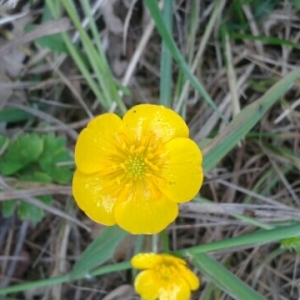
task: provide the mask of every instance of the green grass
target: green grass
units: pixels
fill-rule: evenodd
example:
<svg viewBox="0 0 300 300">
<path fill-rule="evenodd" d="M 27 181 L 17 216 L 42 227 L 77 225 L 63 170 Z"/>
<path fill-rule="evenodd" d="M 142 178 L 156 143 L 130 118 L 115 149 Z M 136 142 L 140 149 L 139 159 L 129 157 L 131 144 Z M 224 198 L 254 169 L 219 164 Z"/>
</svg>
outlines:
<svg viewBox="0 0 300 300">
<path fill-rule="evenodd" d="M 279 2 L 273 3 L 269 1 L 263 6 L 256 6 L 250 1 L 234 1 L 225 7 L 223 1 L 216 0 L 214 6 L 203 12 L 197 0 L 187 1 L 192 12 L 186 23 L 182 25 L 182 32 L 176 36 L 174 9 L 177 18 L 181 18 L 183 8 L 174 0 L 165 1 L 161 12 L 157 1 L 143 0 L 154 23 L 161 42 L 158 56 L 160 77 L 156 80 L 160 96 L 147 97 L 149 90 L 143 86 L 137 69 L 136 80 L 136 90 L 148 100 L 174 109 L 196 128 L 191 133 L 195 135 L 211 115 L 217 118 L 216 124 L 199 144 L 203 154 L 203 170 L 208 179 L 226 171 L 239 172 L 234 168 L 239 158 L 251 170 L 247 162 L 255 157 L 259 164 L 254 166 L 262 169 L 257 177 L 246 176 L 240 181 L 233 176 L 232 182 L 238 185 L 244 183 L 250 191 L 288 206 L 298 211 L 297 194 L 299 187 L 295 178 L 299 178 L 300 163 L 298 145 L 293 139 L 283 143 L 284 133 L 273 132 L 274 120 L 282 111 L 281 103 L 288 105 L 290 100 L 279 101 L 289 93 L 293 93 L 292 87 L 299 87 L 300 69 L 295 66 L 279 77 L 280 68 L 271 73 L 272 68 L 248 55 L 239 59 L 242 46 L 249 52 L 258 43 L 271 48 L 270 55 L 276 63 L 271 51 L 291 53 L 299 48 L 299 42 L 294 35 L 292 40 L 275 36 L 253 35 L 244 12 L 245 5 L 249 5 L 258 24 L 273 13 Z M 227 229 L 226 234 L 220 229 L 202 228 L 207 240 L 199 242 L 198 233 L 193 231 L 193 236 L 198 244 L 173 249 L 168 230 L 152 239 L 152 249 L 159 248 L 160 237 L 164 251 L 185 258 L 204 278 L 203 299 L 223 299 L 225 294 L 234 299 L 271 299 L 267 292 L 259 294 L 243 274 L 240 279 L 232 262 L 234 253 L 242 256 L 244 250 L 268 246 L 272 248 L 265 258 L 258 257 L 259 264 L 253 270 L 275 261 L 288 250 L 279 247 L 281 240 L 298 237 L 300 230 L 299 218 L 273 222 L 257 220 L 254 216 L 231 214 L 232 219 L 244 221 L 235 230 Z M 121 116 L 136 102 L 128 91 L 115 79 L 104 49 L 104 44 L 99 27 L 92 13 L 92 9 L 87 1 L 82 1 L 78 8 L 74 2 L 65 0 L 46 1 L 42 22 L 52 19 L 60 19 L 65 13 L 70 19 L 75 30 L 78 34 L 81 46 L 73 42 L 71 33 L 62 33 L 45 39 L 41 38 L 35 41 L 36 46 L 50 51 L 54 58 L 68 59 L 76 70 L 84 89 L 84 102 L 79 109 L 61 115 L 58 111 L 54 111 L 55 117 L 64 119 L 66 126 L 98 113 L 114 110 Z M 92 241 L 90 237 L 85 240 L 86 250 L 82 251 L 70 270 L 62 276 L 50 277 L 50 273 L 45 274 L 46 278 L 33 280 L 27 283 L 9 285 L 0 289 L 0 295 L 8 295 L 63 284 L 132 269 L 128 260 L 117 263 L 112 262 L 113 252 L 128 234 L 116 227 L 108 227 Z M 226 74 L 236 74 L 243 77 L 243 67 L 252 63 L 257 64 L 250 78 L 246 79 L 245 98 L 239 97 L 240 111 L 233 117 L 220 107 L 225 96 L 235 94 L 236 80 L 231 81 L 231 89 Z M 45 124 L 41 122 L 34 123 L 35 118 L 31 113 L 19 108 L 5 107 L 0 113 L 0 121 L 8 132 L 16 125 L 21 131 L 24 121 L 30 130 L 41 129 Z M 14 181 L 22 182 L 22 177 L 18 170 L 30 164 L 32 170 L 37 169 L 41 152 L 53 159 L 56 147 L 37 148 L 34 143 L 31 155 L 40 150 L 35 158 L 10 159 L 19 164 L 11 171 L 12 162 L 8 167 L 9 172 L 0 172 L 4 176 L 11 176 Z M 218 201 L 224 200 L 222 192 L 212 183 L 202 187 L 203 197 L 196 198 L 194 202 Z M 262 204 L 250 195 L 240 193 L 231 199 L 233 203 Z M 295 128 L 299 123 L 299 111 L 295 110 L 291 118 L 283 122 L 297 134 Z M 2 158 L 1 166 L 6 163 L 5 144 L 7 139 L 3 138 L 0 151 Z M 134 247 L 136 254 L 143 249 L 144 239 L 139 236 Z M 27 135 L 23 131 L 20 139 L 32 137 L 27 146 L 40 138 L 34 133 Z M 202 216 L 195 216 L 195 223 L 183 223 L 196 226 Z M 82 27 L 82 18 L 86 18 L 88 30 Z M 44 113 L 43 106 L 36 105 L 35 109 Z M 184 36 L 183 45 L 178 42 L 180 34 Z M 60 150 L 65 154 L 68 146 L 64 144 Z M 219 259 L 223 252 L 228 254 L 225 260 Z M 215 89 L 219 78 L 225 80 Z M 67 213 L 72 212 L 76 209 L 72 204 Z M 212 240 L 208 238 L 209 232 L 214 232 Z M 101 106 L 97 111 L 94 99 Z M 293 1 L 294 9 L 300 9 Z M 292 56 L 290 66 L 296 57 Z M 295 99 L 295 94 L 287 99 Z M 56 204 L 63 209 L 58 200 Z M 45 95 L 51 92 L 45 89 Z M 192 97 L 197 99 L 193 104 Z"/>
</svg>

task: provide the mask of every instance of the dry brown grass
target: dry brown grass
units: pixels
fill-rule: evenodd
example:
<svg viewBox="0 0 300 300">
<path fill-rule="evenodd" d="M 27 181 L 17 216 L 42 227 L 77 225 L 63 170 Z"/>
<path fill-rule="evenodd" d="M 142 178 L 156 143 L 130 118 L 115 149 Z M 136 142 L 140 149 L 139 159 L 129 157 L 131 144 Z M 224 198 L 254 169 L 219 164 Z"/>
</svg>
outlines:
<svg viewBox="0 0 300 300">
<path fill-rule="evenodd" d="M 244 219 L 234 218 L 234 214 L 252 218 L 267 225 L 279 224 L 300 220 L 300 164 L 299 155 L 300 140 L 299 81 L 262 119 L 252 132 L 220 162 L 216 168 L 208 174 L 201 192 L 202 197 L 213 200 L 213 206 L 193 202 L 182 205 L 180 218 L 169 229 L 172 250 L 211 242 L 252 232 L 257 228 Z M 26 132 L 53 132 L 68 139 L 68 147 L 72 152 L 79 130 L 87 123 L 88 117 L 103 113 L 102 109 L 71 59 L 41 47 L 34 46 L 31 41 L 37 36 L 23 35 L 24 26 L 39 22 L 44 4 L 40 0 L 34 9 L 30 9 L 26 1 L 20 1 L 16 9 L 4 10 L 0 0 L 0 109 L 17 108 L 29 113 L 33 118 L 0 124 L 0 133 L 11 137 Z M 93 239 L 103 228 L 88 220 L 75 206 L 68 186 L 50 185 L 27 187 L 17 190 L 18 177 L 13 178 L 0 177 L 0 201 L 17 198 L 37 205 L 36 195 L 53 194 L 55 201 L 50 208 L 40 206 L 47 209 L 46 217 L 35 228 L 26 221 L 20 221 L 17 215 L 7 219 L 0 217 L 0 277 L 2 287 L 18 283 L 43 279 L 66 273 Z M 265 43 L 260 40 L 241 40 L 229 38 L 222 45 L 220 27 L 226 18 L 228 26 L 238 25 L 239 21 L 232 11 L 233 3 L 224 0 L 224 8 L 218 18 L 208 39 L 195 62 L 195 74 L 203 84 L 224 116 L 229 120 L 244 107 L 259 97 L 275 82 L 297 67 L 300 60 L 299 48 Z M 127 106 L 145 102 L 158 103 L 160 40 L 146 13 L 141 16 L 144 7 L 138 0 L 137 7 L 130 6 L 130 1 L 122 0 L 120 5 L 101 7 L 95 14 L 106 45 L 112 71 L 119 80 L 132 91 L 132 96 L 123 96 Z M 267 299 L 299 300 L 299 266 L 297 252 L 280 250 L 278 243 L 214 252 L 213 256 L 232 272 L 255 289 Z M 93 278 L 18 294 L 12 299 L 90 299 L 138 299 L 130 287 L 132 277 L 130 272 L 120 272 L 98 278 Z M 248 32 L 252 36 L 262 35 L 286 40 L 299 45 L 300 10 L 293 6 L 292 1 L 277 1 L 274 6 L 265 0 L 268 11 L 263 11 L 261 18 L 254 14 L 259 10 L 251 4 L 242 6 L 242 13 L 249 28 L 233 28 L 238 33 Z M 189 40 L 188 28 L 193 0 L 175 2 L 174 21 L 174 36 L 182 52 L 190 63 L 197 52 L 213 8 L 211 1 L 199 1 L 198 23 L 194 40 Z M 211 137 L 222 131 L 225 125 L 191 88 L 184 98 L 187 104 L 186 119 L 191 131 L 191 136 L 198 142 Z M 202 277 L 202 286 L 192 299 L 232 299 L 209 284 L 206 278 Z M 130 259 L 135 239 L 128 239 L 114 256 L 116 261 Z M 38 36 L 44 36 L 49 28 L 60 32 L 70 29 L 64 18 L 59 26 L 39 27 Z M 174 66 L 174 89 L 179 70 Z M 126 36 L 126 52 L 122 50 L 124 46 L 122 35 Z M 105 17 L 99 17 L 101 11 Z"/>
</svg>

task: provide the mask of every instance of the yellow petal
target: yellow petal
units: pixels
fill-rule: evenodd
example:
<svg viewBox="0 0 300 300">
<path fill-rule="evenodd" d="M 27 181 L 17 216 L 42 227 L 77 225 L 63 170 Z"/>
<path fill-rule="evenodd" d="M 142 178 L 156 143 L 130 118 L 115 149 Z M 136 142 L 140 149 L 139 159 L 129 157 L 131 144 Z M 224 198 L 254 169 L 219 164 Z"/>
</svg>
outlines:
<svg viewBox="0 0 300 300">
<path fill-rule="evenodd" d="M 88 173 L 92 173 L 97 172 L 101 170 L 101 166 L 103 159 L 107 158 L 112 151 L 112 145 L 111 141 L 114 140 L 120 129 L 122 125 L 122 120 L 116 115 L 111 113 L 107 113 L 97 117 L 88 123 L 88 125 L 80 134 L 77 141 L 75 149 L 75 162 L 77 167 L 81 172 Z"/>
<path fill-rule="evenodd" d="M 157 270 L 146 270 L 138 275 L 135 281 L 135 288 L 137 292 L 141 295 L 143 299 L 149 300 L 152 299 L 156 299 L 154 296 L 158 297 L 159 300 L 189 300 L 190 296 L 190 289 L 187 283 L 179 274 L 171 279 L 166 279 L 162 278 L 157 274 Z"/>
<path fill-rule="evenodd" d="M 202 155 L 200 150 L 196 143 L 187 138 L 176 138 L 166 143 L 165 146 L 168 152 L 168 160 L 162 170 L 161 175 L 165 180 L 166 184 L 162 190 L 165 194 L 167 196 L 174 201 L 179 202 L 185 202 L 190 200 L 198 193 L 203 181 L 203 174 L 201 166 L 202 160 Z"/>
<path fill-rule="evenodd" d="M 145 300 L 153 300 L 158 298 L 160 300 L 189 300 L 190 294 L 190 289 L 187 283 L 179 276 L 171 280 L 173 281 L 168 280 L 164 280 L 160 278 L 156 271 L 151 269 L 152 270 L 147 270 L 139 273 L 135 280 L 134 286 L 136 290 L 141 296 Z"/>
<path fill-rule="evenodd" d="M 200 284 L 200 280 L 199 279 L 191 270 L 186 267 L 181 265 L 182 266 L 178 266 L 179 271 L 181 276 L 185 279 L 191 290 L 195 290 L 199 288 Z"/>
<path fill-rule="evenodd" d="M 185 260 L 182 259 L 172 255 L 168 254 L 161 254 L 160 256 L 162 257 L 163 261 L 167 263 L 168 264 L 174 264 L 178 265 L 176 264 L 186 265 L 186 264 Z"/>
<path fill-rule="evenodd" d="M 161 255 L 160 255 L 153 253 L 139 253 L 132 258 L 131 261 L 132 266 L 137 269 L 149 269 L 153 268 L 156 264 L 160 263 L 162 259 Z"/>
<path fill-rule="evenodd" d="M 132 107 L 125 115 L 123 119 L 124 129 L 125 133 L 134 140 L 141 140 L 145 135 L 153 134 L 156 138 L 160 139 L 164 142 L 177 137 L 188 137 L 189 133 L 189 129 L 183 119 L 176 113 L 172 110 L 168 108 L 162 106 L 147 104 L 143 104 Z"/>
<path fill-rule="evenodd" d="M 97 174 L 85 174 L 77 170 L 74 175 L 72 185 L 73 195 L 78 205 L 90 218 L 96 222 L 106 225 L 114 225 L 115 221 L 113 211 L 116 201 L 116 199 L 110 195 L 105 187 L 105 184 L 101 176 L 97 176 Z"/>
<path fill-rule="evenodd" d="M 147 270 L 140 273 L 139 273 L 135 279 L 134 285 L 135 289 L 141 296 L 144 300 L 154 300 L 158 298 L 159 296 L 159 291 L 161 287 L 160 282 L 160 281 L 156 279 L 156 275 L 154 271 L 152 270 Z"/>
<path fill-rule="evenodd" d="M 191 292 L 189 287 L 185 281 L 180 277 L 178 277 L 170 284 L 162 288 L 161 289 L 159 295 L 159 300 L 168 300 L 172 299 L 173 300 L 189 300 L 190 298 Z"/>
<path fill-rule="evenodd" d="M 153 234 L 161 231 L 174 221 L 178 214 L 178 204 L 170 200 L 162 194 L 153 193 L 147 184 L 137 184 L 130 188 L 130 191 L 126 191 L 124 186 L 124 196 L 121 195 L 116 204 L 114 209 L 116 223 L 125 230 L 133 234 Z"/>
<path fill-rule="evenodd" d="M 174 256 L 167 254 L 141 253 L 133 257 L 131 261 L 133 267 L 140 269 L 145 267 L 147 270 L 140 273 L 135 280 L 135 290 L 141 295 L 143 299 L 150 300 L 157 298 L 161 300 L 188 300 L 190 296 L 190 290 L 196 290 L 199 286 L 199 279 L 189 269 L 185 267 L 186 262 L 183 260 Z"/>
<path fill-rule="evenodd" d="M 155 265 L 164 263 L 168 265 L 175 264 L 173 265 L 179 266 L 177 265 L 185 266 L 186 264 L 185 260 L 182 259 L 169 254 L 159 254 L 153 253 L 149 252 L 151 253 L 140 253 L 136 255 L 131 259 L 131 263 L 134 268 L 139 269 L 146 269 L 153 268 Z"/>
<path fill-rule="evenodd" d="M 176 279 L 169 283 L 161 287 L 160 291 L 159 292 L 159 300 L 189 300 L 190 298 L 190 289 L 188 285 L 185 280 L 179 276 Z"/>
</svg>

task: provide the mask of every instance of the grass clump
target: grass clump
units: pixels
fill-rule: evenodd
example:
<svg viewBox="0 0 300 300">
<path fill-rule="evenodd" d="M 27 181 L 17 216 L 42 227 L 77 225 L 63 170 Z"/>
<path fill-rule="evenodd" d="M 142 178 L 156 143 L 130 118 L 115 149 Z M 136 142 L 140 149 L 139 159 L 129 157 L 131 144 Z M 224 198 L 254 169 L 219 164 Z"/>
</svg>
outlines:
<svg viewBox="0 0 300 300">
<path fill-rule="evenodd" d="M 31 12 L 24 3 L 3 13 L 0 46 L 0 78 L 2 105 L 0 115 L 0 196 L 2 208 L 0 244 L 1 254 L 5 262 L 1 266 L 2 285 L 0 294 L 23 298 L 40 297 L 39 290 L 43 291 L 43 299 L 70 297 L 78 299 L 105 299 L 105 295 L 115 292 L 123 299 L 118 289 L 133 282 L 134 272 L 130 273 L 130 258 L 137 252 L 164 251 L 187 259 L 202 280 L 201 287 L 191 299 L 298 299 L 297 253 L 300 224 L 299 175 L 299 84 L 300 70 L 297 66 L 299 8 L 297 1 L 211 1 L 166 1 L 160 11 L 159 2 L 149 0 L 132 2 L 121 0 L 93 3 L 57 0 L 53 1 L 31 1 Z M 159 237 L 132 237 L 115 227 L 104 228 L 89 221 L 76 207 L 71 195 L 71 181 L 74 168 L 73 152 L 78 133 L 93 116 L 110 111 L 122 116 L 129 108 L 138 103 L 155 103 L 171 107 L 184 118 L 190 129 L 190 136 L 199 144 L 204 156 L 203 166 L 206 180 L 198 198 L 180 206 L 180 217 Z M 24 261 L 17 271 L 15 258 Z M 45 24 L 62 26 L 51 30 Z M 138 299 L 131 288 L 129 297 Z"/>
</svg>

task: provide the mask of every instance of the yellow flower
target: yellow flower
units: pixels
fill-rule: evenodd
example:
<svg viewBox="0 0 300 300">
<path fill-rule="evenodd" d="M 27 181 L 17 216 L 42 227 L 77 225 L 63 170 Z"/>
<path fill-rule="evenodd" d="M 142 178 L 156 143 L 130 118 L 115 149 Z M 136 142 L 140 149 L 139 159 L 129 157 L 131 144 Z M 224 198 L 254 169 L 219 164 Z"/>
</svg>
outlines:
<svg viewBox="0 0 300 300">
<path fill-rule="evenodd" d="M 132 108 L 124 115 L 123 120 L 113 113 L 108 113 L 101 115 L 90 121 L 87 127 L 80 134 L 75 149 L 75 161 L 77 168 L 73 180 L 73 195 L 78 205 L 92 220 L 109 226 L 117 224 L 122 228 L 134 234 L 151 234 L 159 232 L 175 220 L 178 214 L 178 203 L 189 201 L 198 193 L 203 180 L 203 175 L 201 166 L 202 154 L 196 143 L 188 138 L 189 132 L 188 128 L 180 116 L 170 109 L 158 105 L 142 104 Z"/>
<path fill-rule="evenodd" d="M 191 291 L 198 289 L 200 282 L 198 277 L 190 270 L 186 266 L 185 261 L 176 257 L 166 254 L 144 253 L 140 253 L 132 258 L 131 263 L 134 268 L 139 269 L 146 269 L 138 274 L 134 283 L 137 293 L 139 293 L 144 300 L 153 300 L 157 299 L 162 300 L 189 300 Z"/>
</svg>

